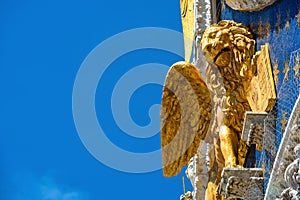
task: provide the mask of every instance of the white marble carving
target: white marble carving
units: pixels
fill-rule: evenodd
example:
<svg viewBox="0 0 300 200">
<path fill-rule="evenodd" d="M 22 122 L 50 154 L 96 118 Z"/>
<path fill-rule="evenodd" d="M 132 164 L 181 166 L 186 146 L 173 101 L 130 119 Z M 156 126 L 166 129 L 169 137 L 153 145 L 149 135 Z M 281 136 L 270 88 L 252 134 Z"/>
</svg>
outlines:
<svg viewBox="0 0 300 200">
<path fill-rule="evenodd" d="M 296 200 L 300 199 L 300 144 L 298 144 L 294 149 L 296 160 L 293 161 L 286 169 L 284 176 L 285 181 L 288 188 L 283 191 L 280 196 L 277 200 Z"/>
<path fill-rule="evenodd" d="M 224 195 L 224 196 L 226 200 L 240 198 L 240 199 L 249 200 L 261 200 L 263 199 L 264 183 L 263 170 L 259 168 L 224 168 L 222 175 L 222 178 L 220 186 L 220 194 Z"/>
<path fill-rule="evenodd" d="M 206 59 L 204 57 L 200 44 L 202 37 L 203 34 L 207 27 L 209 27 L 212 23 L 216 23 L 217 21 L 217 10 L 216 1 L 212 0 L 195 0 L 195 40 L 194 59 L 194 63 L 197 67 L 201 73 L 201 74 L 204 78 L 205 76 Z"/>
<path fill-rule="evenodd" d="M 193 193 L 193 200 L 205 200 L 205 191 L 208 183 L 209 177 L 210 163 L 214 163 L 214 155 L 211 155 L 214 151 L 213 141 L 201 141 L 200 146 L 196 155 L 190 160 L 186 173 L 187 177 L 189 178 L 194 189 Z M 194 0 L 195 22 L 195 40 L 193 64 L 198 68 L 202 76 L 205 78 L 206 59 L 205 59 L 201 49 L 200 42 L 204 31 L 213 23 L 217 23 L 217 10 L 216 1 L 212 0 Z M 210 144 L 206 143 L 209 142 Z"/>
<path fill-rule="evenodd" d="M 278 0 L 226 0 L 227 5 L 231 7 L 231 8 L 235 10 L 246 11 L 257 11 L 261 10 L 277 1 Z"/>
<path fill-rule="evenodd" d="M 243 129 L 242 134 L 242 140 L 246 141 L 248 146 L 249 146 L 252 144 L 256 144 L 262 146 L 264 133 L 264 123 L 266 118 L 268 114 L 265 112 L 255 113 L 257 112 L 246 112 Z"/>
<path fill-rule="evenodd" d="M 300 100 L 300 96 L 299 96 L 293 110 L 286 129 L 273 166 L 273 170 L 270 178 L 265 197 L 265 200 L 272 200 L 276 199 L 285 200 L 294 200 L 299 199 L 300 172 L 299 167 L 300 157 L 299 153 L 300 153 Z"/>
<path fill-rule="evenodd" d="M 194 199 L 204 199 L 205 197 L 205 191 L 208 183 L 209 177 L 208 178 L 209 165 L 208 161 L 207 152 L 208 147 L 206 143 L 202 140 L 198 149 L 198 153 L 189 161 L 189 163 L 188 167 L 186 171 L 186 176 L 189 178 L 194 189 L 193 194 Z"/>
<path fill-rule="evenodd" d="M 267 116 L 264 123 L 265 127 L 264 126 L 264 131 L 263 142 L 262 147 L 267 150 L 266 151 L 270 152 L 274 159 L 277 153 L 276 148 L 276 134 L 275 136 L 274 131 L 276 128 L 276 115 L 274 112 L 270 112 Z"/>
<path fill-rule="evenodd" d="M 192 192 L 189 191 L 187 192 L 183 195 L 180 196 L 180 200 L 193 200 L 193 196 Z"/>
</svg>

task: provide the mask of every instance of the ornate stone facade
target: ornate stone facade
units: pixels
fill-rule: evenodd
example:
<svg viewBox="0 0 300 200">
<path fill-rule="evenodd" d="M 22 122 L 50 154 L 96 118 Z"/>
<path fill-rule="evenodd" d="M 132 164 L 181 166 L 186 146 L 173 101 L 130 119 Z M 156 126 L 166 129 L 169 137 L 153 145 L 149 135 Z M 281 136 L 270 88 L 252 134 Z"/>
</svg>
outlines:
<svg viewBox="0 0 300 200">
<path fill-rule="evenodd" d="M 288 188 L 284 189 L 279 198 L 276 199 L 281 200 L 296 200 L 300 199 L 300 144 L 298 144 L 294 149 L 294 154 L 296 158 L 286 169 L 284 176 L 285 181 Z M 298 130 L 300 133 L 300 128 L 298 125 Z"/>
<path fill-rule="evenodd" d="M 299 127 L 291 128 L 291 124 L 295 123 L 294 118 L 300 115 L 299 109 L 291 110 L 295 102 L 292 96 L 298 95 L 300 90 L 299 77 L 299 55 L 295 64 L 289 64 L 288 55 L 300 47 L 299 21 L 300 11 L 294 12 L 300 5 L 300 0 L 287 0 L 279 1 L 271 6 L 265 8 L 276 0 L 245 1 L 223 0 L 218 1 L 206 0 L 194 0 L 195 17 L 194 56 L 193 63 L 199 70 L 203 77 L 212 78 L 212 74 L 206 74 L 205 70 L 207 63 L 204 57 L 200 42 L 207 27 L 221 19 L 229 19 L 246 24 L 251 29 L 258 48 L 269 42 L 269 48 L 262 47 L 262 50 L 269 49 L 268 55 L 261 60 L 259 70 L 268 65 L 267 69 L 272 69 L 262 78 L 270 80 L 274 75 L 275 84 L 272 90 L 264 90 L 256 94 L 250 96 L 250 101 L 259 95 L 271 94 L 270 98 L 272 106 L 267 106 L 263 103 L 255 104 L 255 100 L 250 109 L 258 113 L 247 114 L 244 126 L 243 133 L 240 140 L 245 142 L 245 146 L 250 147 L 254 156 L 253 165 L 259 168 L 242 169 L 238 168 L 225 168 L 221 177 L 217 177 L 212 171 L 219 172 L 222 167 L 215 165 L 218 159 L 214 149 L 221 146 L 213 137 L 208 137 L 201 141 L 197 153 L 189 162 L 189 166 L 186 173 L 192 184 L 194 191 L 188 195 L 182 195 L 182 199 L 205 200 L 220 199 L 220 195 L 216 198 L 206 194 L 215 194 L 215 187 L 220 189 L 216 192 L 223 194 L 226 199 L 272 199 L 299 199 L 299 175 L 299 159 L 294 153 L 295 148 L 300 142 L 300 132 Z M 212 113 L 212 120 L 209 130 L 212 134 L 218 134 L 218 130 L 212 127 L 216 127 L 217 119 L 220 115 Z M 231 6 L 235 3 L 240 4 L 238 10 L 253 10 L 264 9 L 256 14 L 248 12 L 241 12 L 230 9 L 225 3 Z M 275 87 L 278 97 L 273 109 Z M 210 180 L 221 181 L 221 185 L 214 185 Z M 252 79 L 255 85 L 260 86 L 259 80 Z M 267 113 L 263 113 L 261 107 L 268 107 Z M 224 59 L 227 51 L 220 51 L 220 55 L 224 54 Z M 286 135 L 295 135 L 286 139 Z M 223 65 L 225 59 L 218 64 Z M 274 165 L 275 156 L 277 157 Z M 250 4 L 251 8 L 247 8 Z M 253 149 L 253 145 L 257 146 Z"/>
<path fill-rule="evenodd" d="M 300 160 L 300 96 L 299 96 L 290 118 L 286 129 L 275 161 L 273 171 L 269 183 L 265 197 L 265 200 L 270 200 L 276 198 L 282 200 L 294 200 L 299 199 L 300 185 L 300 168 L 299 164 Z"/>
<path fill-rule="evenodd" d="M 277 1 L 278 0 L 226 0 L 226 3 L 233 9 L 243 11 L 257 11 L 261 10 Z"/>
<path fill-rule="evenodd" d="M 224 168 L 222 175 L 222 181 L 221 179 L 220 189 L 219 193 L 223 195 L 225 199 L 234 199 L 239 198 L 247 200 L 262 200 L 264 195 L 263 196 L 264 190 L 264 182 L 263 173 L 262 169 L 254 168 Z"/>
</svg>

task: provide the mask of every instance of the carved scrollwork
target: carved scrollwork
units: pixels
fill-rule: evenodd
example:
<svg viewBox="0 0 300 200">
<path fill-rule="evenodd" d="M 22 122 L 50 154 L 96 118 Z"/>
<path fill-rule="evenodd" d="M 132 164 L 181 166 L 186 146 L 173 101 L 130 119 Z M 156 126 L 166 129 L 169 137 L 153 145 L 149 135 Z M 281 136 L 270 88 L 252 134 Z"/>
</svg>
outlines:
<svg viewBox="0 0 300 200">
<path fill-rule="evenodd" d="M 298 144 L 294 149 L 294 151 L 296 159 L 290 164 L 288 166 L 286 169 L 284 176 L 285 181 L 288 188 L 283 191 L 280 196 L 277 200 L 296 200 L 300 199 L 300 144 Z"/>
<path fill-rule="evenodd" d="M 278 0 L 246 0 L 248 1 L 242 0 L 226 0 L 227 5 L 228 5 L 232 8 L 236 10 L 245 11 L 257 11 L 261 10 L 277 1 Z"/>
<path fill-rule="evenodd" d="M 274 199 L 281 200 L 295 200 L 300 199 L 300 137 L 300 95 L 294 107 L 288 123 L 278 152 L 273 167 L 273 169 L 266 192 L 266 200 Z"/>
<path fill-rule="evenodd" d="M 264 182 L 263 174 L 263 170 L 262 169 L 254 168 L 224 168 L 222 175 L 222 180 L 220 186 L 220 193 L 224 195 L 225 199 L 230 199 L 241 198 L 247 200 L 262 200 L 263 198 Z"/>
<path fill-rule="evenodd" d="M 292 162 L 286 169 L 285 174 L 285 180 L 288 186 L 296 190 L 300 191 L 300 144 L 299 144 L 294 148 L 294 152 L 297 159 Z"/>
</svg>

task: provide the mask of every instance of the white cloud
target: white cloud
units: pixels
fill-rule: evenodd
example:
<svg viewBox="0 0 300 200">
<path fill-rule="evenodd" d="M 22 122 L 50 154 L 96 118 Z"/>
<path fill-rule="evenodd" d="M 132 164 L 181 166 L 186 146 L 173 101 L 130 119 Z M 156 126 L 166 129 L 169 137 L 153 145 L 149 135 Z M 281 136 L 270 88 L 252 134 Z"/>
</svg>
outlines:
<svg viewBox="0 0 300 200">
<path fill-rule="evenodd" d="M 14 178 L 14 184 L 16 193 L 13 194 L 11 200 L 48 200 L 89 200 L 87 193 L 77 189 L 71 188 L 66 185 L 59 183 L 52 178 L 46 177 L 39 178 L 31 176 L 18 176 L 18 178 Z"/>
<path fill-rule="evenodd" d="M 77 191 L 73 189 L 71 189 L 63 185 L 60 185 L 55 182 L 53 181 L 55 180 L 48 178 L 50 177 L 44 177 L 40 188 L 41 200 L 87 200 L 87 199 L 86 195 L 82 192 Z"/>
</svg>

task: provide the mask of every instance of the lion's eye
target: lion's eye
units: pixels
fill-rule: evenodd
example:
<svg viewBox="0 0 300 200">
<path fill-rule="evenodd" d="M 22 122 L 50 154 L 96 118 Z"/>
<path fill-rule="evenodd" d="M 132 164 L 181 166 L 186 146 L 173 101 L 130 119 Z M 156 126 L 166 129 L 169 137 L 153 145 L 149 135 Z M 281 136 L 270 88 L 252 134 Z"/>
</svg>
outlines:
<svg viewBox="0 0 300 200">
<path fill-rule="evenodd" d="M 212 47 L 211 45 L 208 45 L 206 48 L 207 51 L 210 52 Z"/>
</svg>

